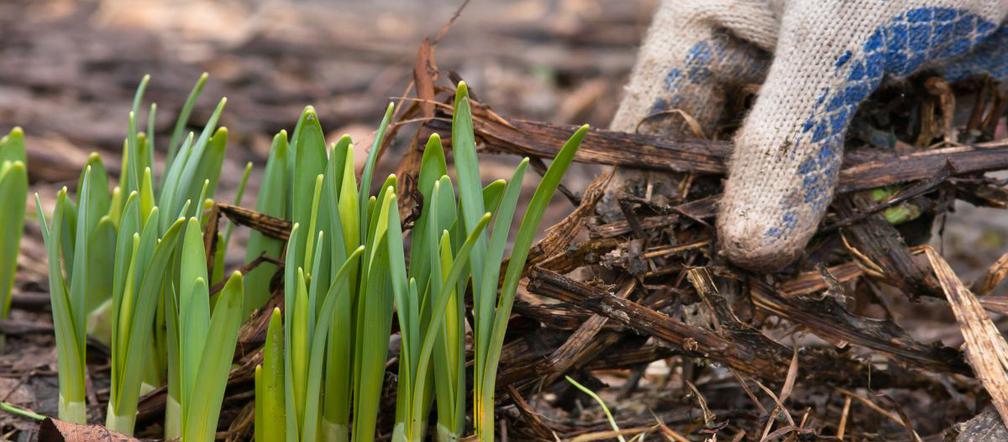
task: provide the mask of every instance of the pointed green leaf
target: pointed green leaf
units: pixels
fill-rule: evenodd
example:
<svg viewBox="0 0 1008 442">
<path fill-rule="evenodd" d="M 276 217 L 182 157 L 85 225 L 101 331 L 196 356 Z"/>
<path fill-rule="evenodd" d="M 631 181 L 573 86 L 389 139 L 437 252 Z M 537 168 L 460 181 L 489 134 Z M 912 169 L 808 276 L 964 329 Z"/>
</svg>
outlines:
<svg viewBox="0 0 1008 442">
<path fill-rule="evenodd" d="M 199 392 L 199 400 L 191 401 L 184 420 L 183 441 L 214 441 L 216 433 L 218 421 L 237 340 L 239 330 L 242 320 L 242 307 L 243 287 L 241 272 L 234 272 L 225 285 L 215 305 L 210 323 L 208 338 L 199 366 L 198 373 L 192 393 Z"/>
</svg>

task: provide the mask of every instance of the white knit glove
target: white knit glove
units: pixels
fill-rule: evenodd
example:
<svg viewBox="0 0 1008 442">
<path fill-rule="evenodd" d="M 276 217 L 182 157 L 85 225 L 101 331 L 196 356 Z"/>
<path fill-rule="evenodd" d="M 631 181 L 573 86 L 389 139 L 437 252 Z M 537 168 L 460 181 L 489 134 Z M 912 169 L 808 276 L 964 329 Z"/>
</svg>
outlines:
<svg viewBox="0 0 1008 442">
<path fill-rule="evenodd" d="M 727 87 L 765 79 L 752 110 L 739 130 L 717 222 L 722 251 L 735 264 L 755 270 L 773 270 L 785 266 L 800 255 L 832 200 L 840 165 L 845 131 L 857 108 L 887 77 L 903 77 L 925 68 L 938 70 L 952 80 L 983 72 L 1002 79 L 1008 72 L 1008 32 L 1000 26 L 1008 9 L 1008 0 L 940 1 L 844 0 L 744 1 L 663 0 L 639 54 L 629 85 L 611 128 L 630 132 L 638 128 L 657 134 L 680 135 L 682 125 L 669 127 L 638 125 L 649 116 L 677 109 L 694 117 L 704 130 L 710 130 L 720 117 Z M 767 69 L 770 51 L 775 55 Z"/>
</svg>

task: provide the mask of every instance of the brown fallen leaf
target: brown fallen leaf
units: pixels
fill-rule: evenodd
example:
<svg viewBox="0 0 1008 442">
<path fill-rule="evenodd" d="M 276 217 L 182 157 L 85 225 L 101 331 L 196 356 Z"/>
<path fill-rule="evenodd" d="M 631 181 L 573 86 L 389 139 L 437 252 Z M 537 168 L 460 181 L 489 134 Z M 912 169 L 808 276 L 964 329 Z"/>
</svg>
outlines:
<svg viewBox="0 0 1008 442">
<path fill-rule="evenodd" d="M 85 442 L 104 441 L 127 442 L 139 442 L 143 440 L 116 433 L 100 425 L 83 425 L 75 424 L 51 418 L 47 418 L 39 424 L 39 431 L 38 442 Z"/>
</svg>

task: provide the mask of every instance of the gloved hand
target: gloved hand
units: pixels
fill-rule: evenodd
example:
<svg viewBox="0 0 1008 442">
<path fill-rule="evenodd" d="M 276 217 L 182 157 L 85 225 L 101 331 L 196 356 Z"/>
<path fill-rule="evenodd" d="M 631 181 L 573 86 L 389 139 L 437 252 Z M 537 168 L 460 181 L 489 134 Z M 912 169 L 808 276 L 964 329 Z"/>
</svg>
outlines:
<svg viewBox="0 0 1008 442">
<path fill-rule="evenodd" d="M 846 129 L 858 107 L 886 78 L 907 76 L 922 69 L 932 69 L 953 81 L 982 72 L 1001 79 L 1008 74 L 1008 31 L 1001 25 L 1008 10 L 1008 0 L 949 1 L 945 0 L 888 1 L 884 0 L 664 0 L 658 8 L 611 128 L 624 131 L 643 130 L 661 135 L 680 136 L 684 125 L 654 124 L 651 115 L 675 115 L 674 109 L 692 116 L 708 134 L 721 116 L 727 87 L 763 81 L 754 105 L 738 133 L 717 221 L 721 250 L 733 263 L 754 270 L 776 270 L 796 259 L 814 233 L 832 199 L 838 175 Z"/>
</svg>

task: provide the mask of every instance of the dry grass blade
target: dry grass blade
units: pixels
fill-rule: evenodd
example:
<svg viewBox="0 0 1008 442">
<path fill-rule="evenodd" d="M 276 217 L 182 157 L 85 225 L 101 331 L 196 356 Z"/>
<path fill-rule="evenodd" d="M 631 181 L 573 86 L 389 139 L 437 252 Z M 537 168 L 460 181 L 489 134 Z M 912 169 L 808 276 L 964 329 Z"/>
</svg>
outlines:
<svg viewBox="0 0 1008 442">
<path fill-rule="evenodd" d="M 973 285 L 972 290 L 976 295 L 981 296 L 990 294 L 1008 275 L 1008 253 L 1005 253 L 995 262 L 990 266 L 983 277 L 977 280 Z"/>
<path fill-rule="evenodd" d="M 853 398 L 857 399 L 862 403 L 881 415 L 906 428 L 913 438 L 914 440 L 919 442 L 921 439 L 917 433 L 910 426 L 899 413 L 885 409 L 870 399 L 862 395 L 860 395 L 852 391 L 841 388 L 836 389 L 849 398 Z"/>
<path fill-rule="evenodd" d="M 845 400 L 840 420 L 837 427 L 838 428 L 836 438 L 842 441 L 844 437 L 849 416 L 852 399 L 850 396 L 847 396 Z"/>
<path fill-rule="evenodd" d="M 1005 315 L 1008 315 L 1008 296 L 1002 295 L 990 295 L 981 297 L 979 300 L 984 307 L 989 311 Z"/>
<path fill-rule="evenodd" d="M 617 431 L 614 430 L 588 433 L 580 435 L 571 439 L 570 442 L 587 442 L 601 440 L 610 440 L 622 436 L 633 436 L 652 431 L 655 427 L 636 427 L 634 428 L 624 429 Z"/>
<path fill-rule="evenodd" d="M 786 417 L 791 423 L 791 427 L 794 427 L 794 423 L 789 413 L 783 405 L 783 402 L 787 400 L 791 396 L 798 371 L 798 353 L 796 349 L 791 361 L 784 384 L 778 397 L 774 397 L 776 405 L 765 426 L 761 440 L 767 440 L 770 431 L 774 422 L 781 411 L 784 411 Z M 760 387 L 763 388 L 762 384 L 757 382 Z"/>
<path fill-rule="evenodd" d="M 792 279 L 786 281 L 781 284 L 781 293 L 788 297 L 813 294 L 829 288 L 826 280 L 819 271 L 809 271 L 798 274 Z M 826 269 L 829 275 L 839 283 L 847 283 L 861 277 L 865 272 L 856 262 L 848 262 L 827 268 Z"/>
<path fill-rule="evenodd" d="M 689 442 L 689 439 L 684 436 L 678 432 L 673 430 L 659 420 L 657 424 L 659 433 L 666 437 L 667 440 L 674 442 Z"/>
<path fill-rule="evenodd" d="M 549 436 L 556 433 L 546 425 L 541 418 L 521 395 L 513 386 L 509 385 L 504 388 L 524 419 L 524 423 L 541 438 L 547 441 Z"/>
<path fill-rule="evenodd" d="M 1008 357 L 1008 343 L 997 329 L 978 300 L 964 285 L 955 274 L 945 260 L 933 248 L 926 248 L 926 254 L 945 293 L 964 337 L 967 360 L 990 395 L 993 403 L 1004 422 L 1008 425 Z"/>
<path fill-rule="evenodd" d="M 706 400 L 696 386 L 691 382 L 687 380 L 685 383 L 691 392 L 692 396 L 696 399 L 698 405 L 702 411 L 704 422 L 706 425 L 710 425 L 716 421 L 717 417 L 709 408 Z"/>
</svg>

